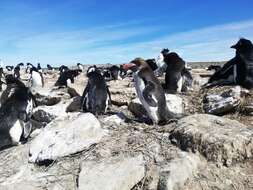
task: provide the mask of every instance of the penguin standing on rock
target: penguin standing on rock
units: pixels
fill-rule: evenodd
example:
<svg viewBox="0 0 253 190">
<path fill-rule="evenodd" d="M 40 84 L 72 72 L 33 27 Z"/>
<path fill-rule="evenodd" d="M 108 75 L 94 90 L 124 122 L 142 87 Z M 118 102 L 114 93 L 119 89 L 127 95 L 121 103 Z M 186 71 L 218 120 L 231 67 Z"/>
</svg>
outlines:
<svg viewBox="0 0 253 190">
<path fill-rule="evenodd" d="M 137 58 L 130 63 L 124 65 L 124 69 L 129 70 L 127 69 L 131 69 L 134 73 L 134 82 L 138 97 L 146 111 L 147 111 L 149 117 L 153 122 L 153 123 L 161 125 L 166 124 L 166 122 L 173 118 L 174 116 L 168 109 L 166 102 L 165 95 L 164 91 L 159 81 L 155 76 L 152 70 L 144 60 L 140 58 Z"/>
<path fill-rule="evenodd" d="M 182 74 L 185 67 L 185 63 L 183 59 L 179 57 L 177 53 L 172 52 L 172 53 L 167 54 L 164 58 L 164 62 L 165 62 L 167 66 L 166 70 L 165 81 L 165 89 L 169 91 L 168 92 L 172 93 L 181 92 L 183 84 L 183 79 Z"/>
<path fill-rule="evenodd" d="M 32 113 L 33 105 L 33 97 L 31 93 L 29 88 L 28 88 L 19 80 L 12 75 L 7 75 L 6 77 L 7 89 L 5 89 L 9 92 L 3 92 L 3 96 L 5 96 L 5 99 L 2 104 L 0 110 L 0 149 L 13 145 L 17 145 L 22 142 L 26 141 L 30 134 L 32 126 L 30 121 Z"/>
<path fill-rule="evenodd" d="M 29 69 L 30 71 L 29 70 L 30 76 L 30 80 L 29 78 L 31 85 L 32 88 L 40 87 L 44 87 L 44 79 L 42 73 L 38 71 L 39 70 L 35 67 L 33 67 Z"/>
<path fill-rule="evenodd" d="M 82 98 L 82 108 L 84 112 L 90 112 L 96 115 L 100 115 L 105 113 L 111 101 L 110 93 L 105 81 L 104 77 L 101 74 L 97 69 L 89 69 L 91 70 L 87 72 L 88 81 L 87 85 L 83 93 Z"/>
</svg>

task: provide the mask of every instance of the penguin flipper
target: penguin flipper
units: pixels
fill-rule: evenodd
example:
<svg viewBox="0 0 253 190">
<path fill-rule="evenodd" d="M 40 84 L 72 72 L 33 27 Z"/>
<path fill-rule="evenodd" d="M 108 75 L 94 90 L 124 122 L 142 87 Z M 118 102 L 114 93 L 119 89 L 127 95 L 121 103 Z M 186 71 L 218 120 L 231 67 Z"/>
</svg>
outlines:
<svg viewBox="0 0 253 190">
<path fill-rule="evenodd" d="M 157 107 L 157 103 L 152 96 L 152 95 L 153 90 L 154 92 L 155 86 L 151 81 L 147 81 L 146 85 L 142 93 L 143 97 L 148 104 L 153 107 Z"/>
</svg>

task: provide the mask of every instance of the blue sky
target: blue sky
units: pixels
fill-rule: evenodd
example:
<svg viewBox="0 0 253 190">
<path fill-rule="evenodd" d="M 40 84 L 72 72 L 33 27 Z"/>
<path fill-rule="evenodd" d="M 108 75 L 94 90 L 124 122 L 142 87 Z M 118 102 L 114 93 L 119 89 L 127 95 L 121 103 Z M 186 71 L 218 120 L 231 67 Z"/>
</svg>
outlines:
<svg viewBox="0 0 253 190">
<path fill-rule="evenodd" d="M 27 62 L 57 65 L 66 64 L 70 65 L 79 62 L 88 64 L 111 63 L 124 63 L 136 57 L 152 58 L 157 56 L 162 48 L 168 48 L 179 53 L 187 61 L 217 61 L 230 59 L 234 55 L 234 51 L 229 47 L 241 37 L 253 39 L 253 0 L 247 0 L 194 0 L 190 1 L 182 0 L 80 0 L 43 0 L 39 1 L 23 0 L 0 0 L 0 58 L 7 64 L 16 64 L 20 62 Z"/>
</svg>

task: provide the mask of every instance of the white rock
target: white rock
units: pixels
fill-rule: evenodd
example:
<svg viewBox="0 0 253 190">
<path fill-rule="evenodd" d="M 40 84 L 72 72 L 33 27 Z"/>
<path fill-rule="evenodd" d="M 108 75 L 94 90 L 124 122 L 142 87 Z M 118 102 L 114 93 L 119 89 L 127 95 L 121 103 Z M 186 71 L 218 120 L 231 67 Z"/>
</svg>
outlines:
<svg viewBox="0 0 253 190">
<path fill-rule="evenodd" d="M 218 94 L 207 94 L 204 98 L 204 103 L 203 107 L 206 113 L 218 115 L 227 113 L 232 111 L 240 104 L 240 100 L 241 88 L 238 86 L 228 90 L 222 91 Z"/>
<path fill-rule="evenodd" d="M 183 100 L 182 98 L 174 94 L 165 94 L 167 104 L 169 111 L 170 111 L 175 114 L 178 115 L 183 114 L 184 111 Z"/>
<path fill-rule="evenodd" d="M 88 113 L 72 113 L 65 117 L 58 118 L 53 121 L 46 126 L 43 130 L 32 142 L 30 147 L 29 160 L 31 162 L 40 162 L 46 160 L 54 160 L 58 158 L 76 153 L 88 148 L 93 144 L 98 143 L 105 134 L 105 131 L 101 127 L 99 122 L 96 117 L 92 114 Z"/>
<path fill-rule="evenodd" d="M 120 113 L 105 117 L 103 120 L 104 123 L 108 125 L 109 123 L 109 125 L 112 124 L 120 125 L 125 124 L 125 120 L 127 119 L 125 115 L 124 114 L 120 112 Z"/>
<path fill-rule="evenodd" d="M 197 172 L 198 167 L 201 163 L 200 158 L 198 155 L 192 154 L 185 152 L 180 152 L 177 158 L 172 159 L 166 166 L 161 169 L 160 174 L 159 185 L 158 189 L 163 190 L 169 190 L 178 189 L 182 186 L 183 186 L 187 179 L 191 178 L 195 172 Z"/>
<path fill-rule="evenodd" d="M 90 161 L 82 163 L 81 171 L 79 177 L 79 190 L 95 190 L 99 189 L 108 190 L 130 190 L 135 185 L 144 177 L 145 173 L 145 169 L 144 165 L 143 156 L 139 156 L 130 158 L 128 157 L 120 157 L 114 158 L 100 162 Z"/>
</svg>

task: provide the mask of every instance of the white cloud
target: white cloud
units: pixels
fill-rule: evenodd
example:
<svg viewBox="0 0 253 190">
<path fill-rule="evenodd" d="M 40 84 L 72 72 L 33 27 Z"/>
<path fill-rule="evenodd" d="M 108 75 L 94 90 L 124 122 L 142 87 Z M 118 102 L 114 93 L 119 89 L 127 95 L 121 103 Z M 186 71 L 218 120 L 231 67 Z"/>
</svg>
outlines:
<svg viewBox="0 0 253 190">
<path fill-rule="evenodd" d="M 13 47 L 13 51 L 1 52 L 0 56 L 8 62 L 16 63 L 20 61 L 27 61 L 34 62 L 39 61 L 44 64 L 73 64 L 77 62 L 81 62 L 91 64 L 108 63 L 106 62 L 116 63 L 120 63 L 128 61 L 136 57 L 145 57 L 145 58 L 157 56 L 160 50 L 165 47 L 177 52 L 187 61 L 217 61 L 230 59 L 234 53 L 229 47 L 239 39 L 239 37 L 244 37 L 253 40 L 253 20 L 239 22 L 209 27 L 174 34 L 152 39 L 151 38 L 156 32 L 167 30 L 160 25 L 147 26 L 141 21 L 137 21 L 97 27 L 79 30 L 58 32 L 45 33 L 27 36 L 25 34 L 15 35 L 6 35 L 0 39 L 0 49 L 4 49 L 5 44 Z"/>
</svg>

